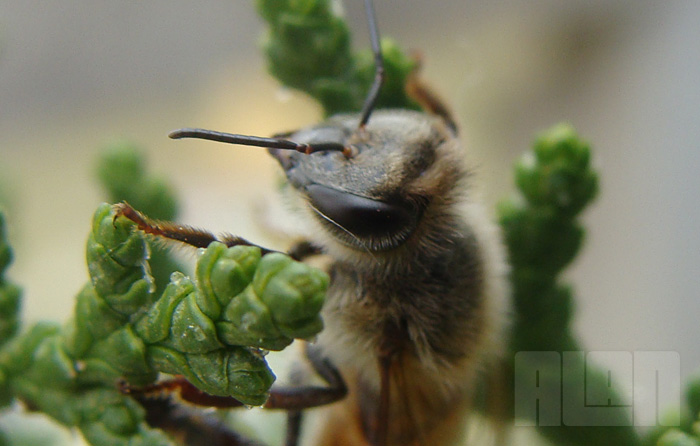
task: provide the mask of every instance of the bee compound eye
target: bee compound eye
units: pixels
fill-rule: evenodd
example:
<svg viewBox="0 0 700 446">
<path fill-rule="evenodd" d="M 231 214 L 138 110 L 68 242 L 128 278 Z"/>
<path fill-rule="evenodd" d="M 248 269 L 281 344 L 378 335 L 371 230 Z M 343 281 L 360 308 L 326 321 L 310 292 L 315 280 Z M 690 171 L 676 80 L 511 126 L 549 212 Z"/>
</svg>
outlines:
<svg viewBox="0 0 700 446">
<path fill-rule="evenodd" d="M 384 236 L 404 231 L 417 217 L 417 210 L 413 204 L 407 201 L 393 200 L 382 201 L 360 196 L 347 192 L 316 184 L 306 185 L 306 191 L 311 202 L 315 209 L 326 218 L 358 237 Z"/>
</svg>

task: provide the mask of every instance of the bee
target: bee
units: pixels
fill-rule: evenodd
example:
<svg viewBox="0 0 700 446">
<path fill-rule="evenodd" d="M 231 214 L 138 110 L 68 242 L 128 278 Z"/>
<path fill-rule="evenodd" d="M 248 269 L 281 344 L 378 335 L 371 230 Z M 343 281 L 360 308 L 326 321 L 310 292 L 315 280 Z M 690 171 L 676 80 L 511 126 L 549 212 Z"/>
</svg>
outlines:
<svg viewBox="0 0 700 446">
<path fill-rule="evenodd" d="M 467 171 L 462 167 L 463 154 L 456 136 L 442 118 L 409 111 L 390 110 L 376 112 L 364 130 L 358 130 L 358 116 L 340 116 L 291 137 L 298 142 L 312 144 L 332 141 L 353 148 L 352 158 L 329 152 L 312 156 L 272 150 L 290 182 L 289 195 L 310 228 L 310 242 L 332 259 L 328 268 L 331 284 L 322 314 L 326 325 L 316 345 L 338 368 L 350 387 L 349 397 L 329 408 L 318 445 L 364 445 L 375 436 L 374 445 L 450 445 L 459 439 L 461 417 L 468 409 L 479 368 L 496 359 L 506 307 L 503 260 L 497 234 L 481 208 L 470 200 L 466 187 Z"/>
<path fill-rule="evenodd" d="M 288 252 L 300 261 L 318 255 L 326 259 L 325 267 L 332 280 L 322 314 L 326 326 L 307 353 L 314 369 L 329 385 L 325 387 L 301 385 L 291 392 L 273 393 L 266 406 L 290 410 L 287 444 L 297 444 L 302 409 L 320 406 L 313 444 L 321 446 L 446 446 L 460 443 L 481 372 L 497 366 L 503 352 L 509 302 L 505 258 L 498 231 L 469 187 L 470 174 L 453 120 L 443 103 L 415 79 L 412 84 L 413 95 L 427 110 L 373 110 L 383 79 L 381 51 L 371 1 L 366 2 L 377 76 L 361 113 L 335 116 L 317 125 L 271 139 L 184 128 L 170 135 L 174 138 L 195 137 L 231 143 L 266 147 L 282 168 L 287 180 L 286 198 L 299 219 L 307 237 Z M 215 238 L 209 233 L 179 226 L 156 224 L 124 204 L 118 212 L 137 222 L 142 230 L 197 246 L 206 246 Z M 228 245 L 253 243 L 236 236 L 225 241 Z"/>
</svg>

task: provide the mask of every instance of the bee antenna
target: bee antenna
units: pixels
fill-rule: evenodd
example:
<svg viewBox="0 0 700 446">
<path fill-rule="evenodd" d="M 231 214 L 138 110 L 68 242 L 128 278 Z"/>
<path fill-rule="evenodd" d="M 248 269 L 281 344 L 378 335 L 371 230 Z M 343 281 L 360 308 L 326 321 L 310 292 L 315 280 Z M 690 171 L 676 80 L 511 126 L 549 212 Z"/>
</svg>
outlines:
<svg viewBox="0 0 700 446">
<path fill-rule="evenodd" d="M 173 139 L 191 138 L 202 139 L 232 144 L 289 150 L 294 150 L 305 154 L 309 154 L 322 151 L 339 151 L 349 157 L 351 150 L 340 143 L 328 142 L 308 144 L 298 143 L 290 140 L 278 138 L 269 138 L 245 135 L 225 133 L 209 130 L 194 128 L 183 128 L 171 132 L 168 136 Z"/>
<path fill-rule="evenodd" d="M 362 128 L 366 125 L 375 106 L 383 83 L 385 78 L 385 74 L 384 65 L 380 42 L 379 33 L 372 0 L 365 0 L 365 6 L 370 33 L 370 39 L 375 61 L 375 76 L 374 81 L 366 98 L 363 107 L 359 127 Z"/>
</svg>

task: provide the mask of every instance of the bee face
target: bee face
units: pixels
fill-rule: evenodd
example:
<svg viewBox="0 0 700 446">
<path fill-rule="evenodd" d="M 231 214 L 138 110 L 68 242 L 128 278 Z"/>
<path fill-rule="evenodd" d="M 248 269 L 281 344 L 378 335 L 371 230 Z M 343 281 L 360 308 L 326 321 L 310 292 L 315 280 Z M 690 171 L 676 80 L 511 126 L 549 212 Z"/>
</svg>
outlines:
<svg viewBox="0 0 700 446">
<path fill-rule="evenodd" d="M 358 116 L 352 115 L 334 117 L 322 124 L 293 134 L 290 139 L 296 142 L 312 144 L 334 142 L 350 147 L 352 153 L 350 157 L 338 152 L 319 152 L 309 155 L 271 148 L 270 153 L 280 162 L 291 185 L 305 201 L 315 218 L 334 239 L 347 246 L 363 250 L 380 251 L 390 250 L 404 243 L 415 231 L 428 207 L 436 196 L 453 188 L 454 179 L 461 177 L 460 162 L 449 164 L 439 160 L 458 156 L 454 135 L 439 119 L 418 112 L 393 110 L 375 112 L 369 124 L 364 128 L 358 129 Z"/>
</svg>

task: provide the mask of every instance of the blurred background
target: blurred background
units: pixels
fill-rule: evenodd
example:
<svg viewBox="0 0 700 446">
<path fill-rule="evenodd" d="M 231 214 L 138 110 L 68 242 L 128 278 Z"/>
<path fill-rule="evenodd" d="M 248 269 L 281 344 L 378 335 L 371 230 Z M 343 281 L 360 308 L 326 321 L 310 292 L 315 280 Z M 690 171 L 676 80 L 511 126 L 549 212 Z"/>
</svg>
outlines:
<svg viewBox="0 0 700 446">
<path fill-rule="evenodd" d="M 512 165 L 538 132 L 560 121 L 568 121 L 593 144 L 602 179 L 601 196 L 584 217 L 589 232 L 585 250 L 567 274 L 578 290 L 576 328 L 589 350 L 638 351 L 658 350 L 679 352 L 683 377 L 700 368 L 700 205 L 700 147 L 700 2 L 635 0 L 417 1 L 375 1 L 381 35 L 394 37 L 404 48 L 423 51 L 425 80 L 454 108 L 481 193 L 490 205 L 512 192 Z M 321 118 L 319 109 L 302 95 L 284 90 L 267 74 L 258 47 L 264 29 L 249 0 L 64 1 L 43 3 L 0 0 L 0 199 L 7 211 L 16 259 L 9 276 L 25 288 L 25 318 L 63 320 L 72 312 L 73 297 L 87 278 L 82 252 L 92 212 L 103 198 L 93 173 L 100 150 L 113 141 L 130 140 L 145 147 L 151 169 L 170 178 L 181 196 L 183 222 L 220 232 L 229 231 L 263 243 L 267 238 L 255 221 L 271 200 L 277 165 L 261 150 L 193 141 L 170 141 L 165 135 L 177 127 L 196 126 L 246 134 L 267 135 L 311 124 Z M 358 47 L 369 45 L 361 1 L 344 4 Z"/>
</svg>

